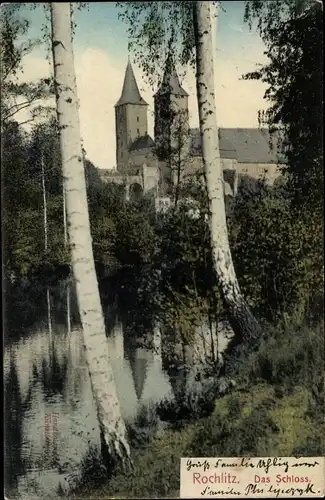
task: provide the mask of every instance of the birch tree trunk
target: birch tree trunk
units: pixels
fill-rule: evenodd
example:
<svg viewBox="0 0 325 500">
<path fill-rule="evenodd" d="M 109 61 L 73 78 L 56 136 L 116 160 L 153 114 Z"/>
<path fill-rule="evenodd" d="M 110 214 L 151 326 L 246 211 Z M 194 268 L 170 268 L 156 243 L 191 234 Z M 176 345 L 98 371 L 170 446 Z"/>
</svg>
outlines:
<svg viewBox="0 0 325 500">
<path fill-rule="evenodd" d="M 70 272 L 69 275 L 66 291 L 66 302 L 67 322 L 67 326 L 68 334 L 72 333 L 71 332 L 71 320 L 70 299 Z M 67 219 L 66 210 L 66 202 L 65 189 L 63 185 L 63 212 L 64 234 L 64 248 L 67 249 L 68 243 Z"/>
<path fill-rule="evenodd" d="M 206 1 L 196 1 L 193 5 L 193 16 L 195 36 L 197 73 L 196 74 L 197 94 L 204 169 L 209 205 L 209 221 L 213 263 L 223 299 L 229 312 L 229 320 L 235 334 L 235 340 L 232 347 L 243 341 L 248 344 L 259 337 L 261 332 L 259 325 L 250 311 L 241 294 L 235 272 L 229 245 L 225 208 L 223 180 L 223 171 L 220 157 L 218 131 L 216 115 L 213 46 L 211 24 L 211 3 Z"/>
<path fill-rule="evenodd" d="M 76 286 L 78 304 L 83 330 L 83 337 L 94 400 L 96 405 L 102 444 L 103 459 L 117 461 L 123 466 L 132 465 L 125 424 L 122 418 L 120 405 L 118 400 L 112 367 L 109 361 L 109 354 L 94 262 L 88 210 L 86 187 L 80 131 L 77 94 L 72 43 L 70 3 L 51 3 L 52 48 L 57 112 L 60 135 L 60 145 L 63 173 L 63 181 L 66 199 L 66 210 L 68 226 L 68 233 L 71 249 L 72 268 Z"/>
<path fill-rule="evenodd" d="M 43 215 L 44 237 L 44 247 L 46 254 L 48 249 L 48 232 L 47 209 L 47 198 L 46 194 L 45 175 L 44 161 L 43 154 L 41 154 L 41 178 L 43 197 Z M 47 285 L 46 295 L 47 297 L 47 306 L 48 326 L 50 345 L 52 341 L 52 318 L 51 309 L 50 292 L 49 285 Z"/>
</svg>

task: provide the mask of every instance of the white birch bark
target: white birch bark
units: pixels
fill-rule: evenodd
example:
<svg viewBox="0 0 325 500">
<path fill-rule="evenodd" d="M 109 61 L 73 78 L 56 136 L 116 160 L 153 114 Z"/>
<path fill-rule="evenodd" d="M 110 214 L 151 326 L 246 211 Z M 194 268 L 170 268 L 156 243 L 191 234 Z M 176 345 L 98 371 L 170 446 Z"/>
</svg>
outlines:
<svg viewBox="0 0 325 500">
<path fill-rule="evenodd" d="M 108 459 L 118 459 L 123 465 L 131 464 L 129 446 L 124 422 L 122 418 L 111 364 L 109 360 L 109 353 L 93 255 L 88 209 L 85 177 L 81 142 L 77 92 L 74 65 L 72 40 L 70 3 L 51 3 L 52 50 L 53 56 L 57 113 L 59 125 L 64 187 L 66 198 L 66 209 L 68 225 L 68 232 L 71 249 L 72 268 L 76 286 L 78 305 L 82 324 L 84 344 L 94 399 L 96 405 L 104 457 Z"/>
<path fill-rule="evenodd" d="M 45 175 L 44 161 L 43 154 L 41 154 L 41 177 L 43 197 L 43 215 L 44 237 L 44 248 L 46 253 L 48 249 L 48 232 L 47 209 L 47 198 L 46 194 Z M 46 294 L 47 298 L 47 308 L 48 324 L 49 338 L 51 344 L 52 338 L 52 317 L 51 312 L 50 291 L 49 286 L 47 286 L 47 290 Z"/>
<path fill-rule="evenodd" d="M 223 181 L 223 173 L 220 156 L 215 99 L 214 64 L 211 23 L 211 3 L 206 1 L 196 1 L 193 5 L 193 15 L 195 35 L 197 72 L 196 77 L 197 93 L 201 138 L 202 142 L 202 152 L 209 205 L 209 221 L 213 263 L 223 298 L 229 310 L 229 319 L 234 330 L 236 342 L 243 340 L 249 341 L 259 336 L 260 328 L 250 311 L 241 294 L 235 272 L 229 245 L 225 207 Z"/>
<path fill-rule="evenodd" d="M 67 285 L 66 294 L 66 300 L 67 322 L 67 326 L 68 334 L 72 333 L 71 332 L 71 321 L 70 300 L 70 281 L 69 283 L 70 276 L 69 276 Z M 68 243 L 67 219 L 66 212 L 66 202 L 65 189 L 63 185 L 63 212 L 64 234 L 64 248 L 67 249 Z"/>
<path fill-rule="evenodd" d="M 214 64 L 214 68 L 216 68 L 216 63 L 217 41 L 217 28 L 219 9 L 219 3 L 218 3 L 214 1 L 210 1 L 210 16 L 211 20 L 212 40 L 212 51 Z M 214 87 L 216 90 L 216 81 L 214 81 Z M 214 73 L 214 77 L 216 76 Z"/>
</svg>

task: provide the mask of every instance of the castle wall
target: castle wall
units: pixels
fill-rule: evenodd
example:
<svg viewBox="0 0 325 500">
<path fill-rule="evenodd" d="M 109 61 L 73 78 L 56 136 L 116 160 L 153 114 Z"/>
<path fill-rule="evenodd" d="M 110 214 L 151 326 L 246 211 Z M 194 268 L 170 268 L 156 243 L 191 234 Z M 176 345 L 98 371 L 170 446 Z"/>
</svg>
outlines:
<svg viewBox="0 0 325 500">
<path fill-rule="evenodd" d="M 138 184 L 143 188 L 144 185 L 143 178 L 142 174 L 138 175 L 134 175 L 124 176 L 118 173 L 114 174 L 113 175 L 109 173 L 111 171 L 99 170 L 99 174 L 101 178 L 102 181 L 108 183 L 114 183 L 119 185 L 128 184 L 126 185 L 130 186 L 133 184 Z"/>
<path fill-rule="evenodd" d="M 266 178 L 269 183 L 273 183 L 281 174 L 281 172 L 277 164 L 251 163 L 239 163 L 234 159 L 230 159 L 222 158 L 221 160 L 222 166 L 224 171 L 236 169 L 237 175 L 247 175 L 255 179 L 263 178 L 266 174 Z M 193 174 L 203 169 L 203 161 L 202 157 L 197 156 L 189 160 L 188 166 L 183 173 L 183 177 Z"/>
<path fill-rule="evenodd" d="M 125 180 L 124 177 L 117 173 L 113 175 L 109 172 L 112 172 L 108 170 L 108 171 L 101 169 L 99 169 L 99 174 L 102 181 L 108 183 L 113 183 L 120 184 L 118 185 L 124 184 Z"/>
<path fill-rule="evenodd" d="M 158 183 L 159 183 L 160 174 L 158 165 L 148 165 L 144 164 L 137 170 L 139 171 L 138 175 L 131 175 L 125 176 L 118 173 L 112 174 L 110 170 L 100 170 L 99 173 L 102 181 L 109 183 L 115 183 L 120 185 L 127 184 L 126 190 L 129 191 L 129 190 L 132 185 L 139 184 L 143 190 L 143 193 L 148 193 L 149 191 L 153 191 L 157 192 Z"/>
<path fill-rule="evenodd" d="M 129 153 L 130 163 L 135 166 L 138 167 L 142 167 L 143 164 L 151 165 L 156 167 L 158 165 L 158 161 L 151 149 L 145 148 L 147 149 L 135 150 L 134 150 Z"/>
<path fill-rule="evenodd" d="M 144 192 L 146 193 L 152 190 L 154 190 L 156 194 L 159 182 L 160 174 L 158 165 L 150 165 L 144 164 L 143 167 L 143 172 Z"/>
<path fill-rule="evenodd" d="M 126 177 L 117 172 L 112 174 L 110 170 L 99 170 L 101 179 L 105 182 L 112 182 L 118 184 L 125 184 L 126 181 L 129 187 L 133 184 L 139 184 L 143 189 L 143 193 L 153 192 L 156 196 L 158 193 L 158 187 L 164 194 L 168 186 L 168 180 L 171 180 L 171 170 L 169 166 L 166 162 L 158 162 L 156 158 L 151 154 L 146 154 L 140 151 L 132 153 L 132 172 Z M 237 191 L 238 176 L 247 175 L 257 180 L 263 178 L 266 174 L 266 181 L 271 184 L 282 174 L 276 164 L 254 164 L 238 163 L 232 159 L 221 159 L 224 172 L 224 178 L 235 195 Z M 188 176 L 192 175 L 196 172 L 202 172 L 203 166 L 202 157 L 191 157 L 186 167 L 181 174 L 181 180 L 185 181 Z M 147 160 L 148 162 L 142 160 Z"/>
<path fill-rule="evenodd" d="M 190 175 L 200 171 L 203 171 L 203 161 L 202 157 L 198 156 L 194 156 L 196 157 L 191 157 L 188 159 L 188 163 L 186 168 L 184 169 L 183 173 L 183 177 L 187 176 L 185 175 Z M 222 166 L 223 170 L 237 170 L 237 161 L 233 159 L 228 159 L 222 158 L 221 161 Z"/>
<path fill-rule="evenodd" d="M 277 164 L 245 163 L 237 163 L 236 168 L 238 175 L 247 175 L 255 179 L 262 179 L 265 175 L 267 183 L 272 184 L 281 174 L 280 170 Z"/>
</svg>

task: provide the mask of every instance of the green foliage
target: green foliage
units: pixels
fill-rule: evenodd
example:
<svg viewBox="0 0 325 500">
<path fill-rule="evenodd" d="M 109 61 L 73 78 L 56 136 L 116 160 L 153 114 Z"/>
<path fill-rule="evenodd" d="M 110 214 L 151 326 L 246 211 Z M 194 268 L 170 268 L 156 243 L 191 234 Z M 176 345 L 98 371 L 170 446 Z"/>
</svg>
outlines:
<svg viewBox="0 0 325 500">
<path fill-rule="evenodd" d="M 112 268 L 116 264 L 116 260 L 114 258 L 114 250 L 116 242 L 116 230 L 114 222 L 109 217 L 102 215 L 98 215 L 92 225 L 93 251 L 96 265 L 102 276 L 106 275 L 108 270 Z"/>
<path fill-rule="evenodd" d="M 161 78 L 167 56 L 172 53 L 175 61 L 179 61 L 182 66 L 190 63 L 194 64 L 194 34 L 192 16 L 192 2 L 186 1 L 178 2 L 174 1 L 154 2 L 117 2 L 117 5 L 120 9 L 120 17 L 128 26 L 129 49 L 133 52 L 136 60 L 141 66 L 150 82 L 153 83 L 157 78 Z"/>
<path fill-rule="evenodd" d="M 191 456 L 196 456 L 200 449 L 202 456 L 292 456 L 293 452 L 297 446 L 308 441 L 313 436 L 319 436 L 320 432 L 315 423 L 307 415 L 310 396 L 307 390 L 297 386 L 290 395 L 280 398 L 275 393 L 274 387 L 255 385 L 250 391 L 235 392 L 221 400 L 217 400 L 215 413 L 213 417 L 198 425 L 198 431 L 195 436 L 189 450 Z"/>
<path fill-rule="evenodd" d="M 181 456 L 293 456 L 297 450 L 304 450 L 305 456 L 321 456 L 324 452 L 323 434 L 325 429 L 323 422 L 319 427 L 307 416 L 309 395 L 304 389 L 297 387 L 292 395 L 282 398 L 277 398 L 274 393 L 274 389 L 263 386 L 255 386 L 248 392 L 238 392 L 217 401 L 216 408 L 213 415 L 194 424 L 189 424 L 179 430 L 167 430 L 161 437 L 155 437 L 145 449 L 134 450 L 134 475 L 117 474 L 105 486 L 105 478 L 101 478 L 101 487 L 97 484 L 83 485 L 82 492 L 75 497 L 100 498 L 115 497 L 150 498 L 176 498 L 179 493 L 179 466 Z"/>
<path fill-rule="evenodd" d="M 28 156 L 28 174 L 30 182 L 36 184 L 40 184 L 42 173 L 42 163 L 46 171 L 46 190 L 51 201 L 51 196 L 62 198 L 63 187 L 62 178 L 61 159 L 59 139 L 57 123 L 55 118 L 51 118 L 50 120 L 34 127 L 33 128 L 29 139 L 28 150 L 27 152 Z M 61 210 L 64 208 L 61 205 Z"/>
<path fill-rule="evenodd" d="M 140 266 L 149 263 L 155 256 L 157 249 L 157 238 L 150 222 L 144 215 L 142 211 L 131 205 L 129 209 L 120 213 L 117 228 L 117 235 L 118 245 L 116 249 L 116 256 L 118 256 L 121 265 L 130 266 Z"/>
<path fill-rule="evenodd" d="M 154 320 L 160 321 L 184 343 L 191 342 L 194 327 L 208 317 L 215 318 L 224 311 L 212 269 L 208 226 L 205 217 L 207 209 L 204 185 L 192 179 L 182 188 L 181 197 L 189 196 L 202 212 L 198 218 L 189 215 L 187 206 L 181 199 L 178 205 L 167 214 L 156 217 L 151 202 L 143 200 L 142 204 L 122 202 L 120 191 L 112 185 L 93 188 L 89 191 L 89 203 L 96 263 L 101 266 L 100 276 L 115 274 L 113 287 L 119 297 L 121 307 L 130 320 L 129 329 L 135 331 L 136 325 L 145 324 L 149 328 Z M 238 196 L 228 208 L 228 227 L 237 275 L 242 289 L 250 304 L 264 320 L 278 323 L 280 319 L 303 321 L 322 296 L 322 276 L 318 270 L 323 266 L 321 224 L 307 213 L 303 215 L 293 210 L 286 184 L 273 189 L 260 182 L 251 184 L 242 182 Z"/>
<path fill-rule="evenodd" d="M 78 497 L 93 494 L 97 498 L 129 496 L 135 498 L 149 497 L 156 498 L 177 497 L 179 488 L 179 466 L 181 457 L 192 456 L 252 456 L 322 456 L 325 450 L 324 399 L 323 367 L 324 363 L 324 328 L 322 324 L 313 329 L 306 327 L 298 329 L 288 328 L 268 330 L 258 352 L 250 355 L 247 366 L 238 375 L 239 384 L 234 392 L 215 400 L 213 413 L 209 416 L 175 426 L 154 437 L 145 448 L 137 447 L 133 449 L 134 475 L 117 473 L 107 482 L 103 476 L 97 483 L 86 484 L 82 482 L 82 493 Z M 319 392 L 315 391 L 315 379 L 320 384 Z M 266 358 L 270 369 L 265 370 Z M 88 470 L 93 470 L 90 464 Z"/>
<path fill-rule="evenodd" d="M 290 326 L 282 326 L 278 325 L 277 328 L 269 329 L 264 336 L 258 352 L 253 354 L 245 365 L 244 372 L 239 374 L 248 383 L 256 384 L 262 382 L 267 383 L 280 388 L 285 387 L 290 390 L 297 386 L 306 387 L 310 392 L 314 391 L 316 395 L 320 392 L 323 381 L 324 351 L 324 330 L 322 325 L 314 326 L 312 329 L 305 326 L 298 326 L 293 324 Z M 281 345 L 281 349 L 277 348 Z"/>
<path fill-rule="evenodd" d="M 173 496 L 179 493 L 179 457 L 189 455 L 223 456 L 240 455 L 320 455 L 324 453 L 324 405 L 323 365 L 324 361 L 323 329 L 300 327 L 323 296 L 323 231 L 320 205 L 322 200 L 321 147 L 319 116 L 321 107 L 316 82 L 320 78 L 317 62 L 322 45 L 318 38 L 323 24 L 316 9 L 298 18 L 293 1 L 286 0 L 278 10 L 279 2 L 254 2 L 253 16 L 259 15 L 259 26 L 271 59 L 270 64 L 248 77 L 261 79 L 270 85 L 267 96 L 273 104 L 265 118 L 270 125 L 281 125 L 290 144 L 286 151 L 289 166 L 283 184 L 273 189 L 260 182 L 242 181 L 238 196 L 228 207 L 227 219 L 231 246 L 237 275 L 245 297 L 261 318 L 276 324 L 276 328 L 266 330 L 259 347 L 235 373 L 240 386 L 236 391 L 214 403 L 210 394 L 197 395 L 195 402 L 186 398 L 177 408 L 183 419 L 197 418 L 196 422 L 155 437 L 146 448 L 134 451 L 135 477 L 117 475 L 98 495 Z M 94 165 L 84 157 L 90 219 L 96 268 L 100 280 L 109 285 L 127 324 L 130 335 L 151 330 L 154 322 L 159 321 L 184 344 L 192 342 L 194 328 L 208 317 L 218 320 L 218 315 L 224 312 L 212 268 L 209 231 L 206 221 L 207 199 L 204 184 L 198 179 L 191 179 L 180 189 L 178 205 L 166 215 L 156 215 L 150 196 L 138 202 L 126 202 L 123 196 L 124 186 L 102 183 Z M 9 101 L 5 95 L 4 103 L 7 119 L 2 122 L 2 158 L 4 253 L 6 277 L 11 286 L 6 298 L 16 306 L 31 292 L 25 281 L 39 279 L 44 285 L 51 275 L 62 279 L 62 267 L 69 268 L 69 249 L 64 245 L 62 177 L 56 121 L 52 120 L 35 128 L 28 137 L 12 119 Z M 185 65 L 192 58 L 193 40 L 190 2 L 130 2 L 123 6 L 125 19 L 131 22 L 129 35 L 146 72 L 150 75 L 160 61 L 164 63 L 162 47 L 168 52 L 172 46 L 176 60 Z M 14 75 L 20 64 L 22 53 L 15 45 L 16 38 L 24 27 L 7 24 L 5 44 L 1 46 L 1 65 Z M 33 99 L 45 95 L 40 87 L 26 87 L 10 82 L 5 88 L 8 98 L 23 94 Z M 44 163 L 48 218 L 48 249 L 45 253 L 41 159 Z M 193 199 L 192 206 L 199 208 L 199 217 L 190 216 L 184 197 Z M 213 403 L 214 413 L 203 420 L 198 418 L 210 411 Z M 142 429 L 141 441 L 149 442 L 148 434 Z M 27 317 L 30 311 L 24 304 L 23 316 Z M 37 298 L 44 301 L 41 286 Z M 12 273 L 18 285 L 12 284 Z"/>
<path fill-rule="evenodd" d="M 322 294 L 323 286 L 322 274 L 318 271 L 323 268 L 322 239 L 322 223 L 308 212 L 303 214 L 292 209 L 290 199 L 283 188 L 272 189 L 260 181 L 255 188 L 254 195 L 240 188 L 238 196 L 234 202 L 229 220 L 230 240 L 235 266 L 241 288 L 250 305 L 259 311 L 259 316 L 271 322 L 284 315 L 304 319 L 307 311 L 312 307 L 314 298 Z"/>
<path fill-rule="evenodd" d="M 95 262 L 99 278 L 110 277 L 110 286 L 127 318 L 130 332 L 143 327 L 150 328 L 154 321 L 159 320 L 184 343 L 191 342 L 194 328 L 209 317 L 215 319 L 224 311 L 212 268 L 208 225 L 205 219 L 207 211 L 206 193 L 202 181 L 191 179 L 181 188 L 179 204 L 166 215 L 156 216 L 151 198 L 145 198 L 139 202 L 125 202 L 122 192 L 123 186 L 102 183 L 94 166 L 86 160 L 86 172 L 89 208 Z M 238 196 L 228 208 L 228 227 L 237 275 L 242 289 L 250 304 L 266 320 L 275 321 L 286 316 L 304 319 L 307 313 L 322 295 L 322 276 L 318 270 L 323 266 L 321 224 L 307 213 L 302 216 L 292 209 L 286 186 L 270 189 L 263 183 L 255 183 L 253 193 L 242 183 Z M 59 147 L 54 121 L 35 128 L 29 139 L 13 122 L 4 128 L 3 140 L 5 145 L 2 165 L 4 210 L 3 222 L 6 241 L 6 267 L 20 276 L 37 276 L 44 268 L 42 262 L 55 273 L 56 267 L 69 262 L 68 250 L 64 247 L 62 184 Z M 47 255 L 44 254 L 43 204 L 41 180 L 41 156 L 44 161 L 47 197 L 49 246 Z M 200 208 L 199 217 L 189 215 L 189 207 Z M 184 202 L 184 196 L 193 200 L 190 204 Z"/>
<path fill-rule="evenodd" d="M 58 223 L 62 221 L 63 215 L 62 186 L 60 163 L 55 133 L 51 124 L 35 127 L 29 139 L 13 121 L 5 126 L 3 132 L 3 147 L 2 170 L 4 215 L 3 224 L 5 242 L 6 268 L 14 271 L 17 276 L 32 275 L 48 260 L 61 264 L 66 262 L 67 255 L 64 249 L 62 224 Z M 47 198 L 48 238 L 48 250 L 46 256 L 44 243 L 43 198 L 41 172 L 41 158 L 43 158 L 45 174 L 45 186 Z"/>
<path fill-rule="evenodd" d="M 0 24 L 1 37 L 0 52 L 1 86 L 1 130 L 5 124 L 15 119 L 15 115 L 22 109 L 29 108 L 39 100 L 50 97 L 53 93 L 53 87 L 50 79 L 41 79 L 35 82 L 23 83 L 19 83 L 17 78 L 21 69 L 22 60 L 31 50 L 39 45 L 40 41 L 28 38 L 29 22 L 20 15 L 21 4 L 8 4 L 3 6 Z M 43 106 L 39 105 L 32 108 L 30 117 L 27 121 L 32 121 L 35 117 L 49 113 L 51 108 L 48 106 Z"/>
<path fill-rule="evenodd" d="M 283 2 L 273 1 L 246 1 L 246 19 L 251 23 L 257 19 L 259 32 L 267 48 L 266 54 L 270 60 L 258 70 L 248 74 L 245 78 L 264 81 L 268 86 L 265 97 L 271 105 L 261 119 L 272 128 L 279 128 L 282 132 L 285 140 L 284 151 L 288 165 L 286 170 L 295 204 L 313 213 L 316 211 L 320 218 L 323 213 L 323 140 L 322 119 L 323 97 L 322 89 L 323 85 L 322 57 L 323 51 L 323 15 L 320 2 L 288 0 Z"/>
</svg>

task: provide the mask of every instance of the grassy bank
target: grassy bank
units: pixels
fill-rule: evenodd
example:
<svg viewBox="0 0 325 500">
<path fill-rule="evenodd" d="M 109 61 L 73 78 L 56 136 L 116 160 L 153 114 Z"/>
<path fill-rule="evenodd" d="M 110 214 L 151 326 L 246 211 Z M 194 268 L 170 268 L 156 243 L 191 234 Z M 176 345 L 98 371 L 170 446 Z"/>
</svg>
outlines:
<svg viewBox="0 0 325 500">
<path fill-rule="evenodd" d="M 186 456 L 316 456 L 323 455 L 325 450 L 323 437 L 325 433 L 323 396 L 324 336 L 323 326 L 313 328 L 287 329 L 270 332 L 262 344 L 260 350 L 249 358 L 245 367 L 245 372 L 238 373 L 237 380 L 243 380 L 232 393 L 216 400 L 214 409 L 211 415 L 205 418 L 188 422 L 178 422 L 176 427 L 166 430 L 161 436 L 157 436 L 144 448 L 134 449 L 133 454 L 135 470 L 134 475 L 116 474 L 108 484 L 102 481 L 100 486 L 84 481 L 80 489 L 82 493 L 73 498 L 156 498 L 177 497 L 179 493 L 179 470 L 180 458 Z"/>
</svg>

